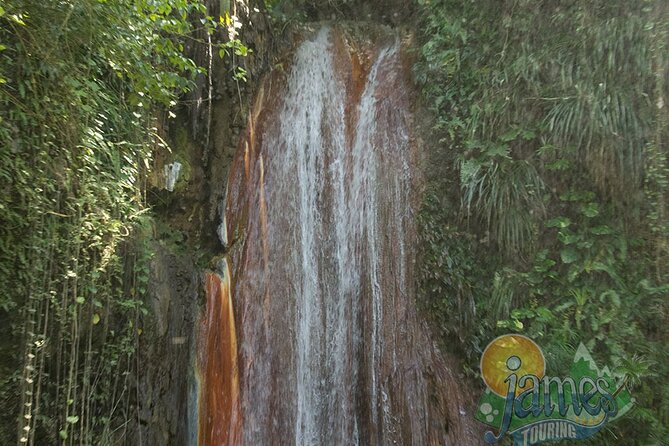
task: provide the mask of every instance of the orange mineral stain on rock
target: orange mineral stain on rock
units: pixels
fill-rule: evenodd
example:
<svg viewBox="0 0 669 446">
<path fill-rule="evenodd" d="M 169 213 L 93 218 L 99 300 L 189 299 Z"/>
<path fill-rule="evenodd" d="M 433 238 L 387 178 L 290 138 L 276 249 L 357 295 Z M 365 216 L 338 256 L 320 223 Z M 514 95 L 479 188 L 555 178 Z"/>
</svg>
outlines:
<svg viewBox="0 0 669 446">
<path fill-rule="evenodd" d="M 198 363 L 200 374 L 199 421 L 198 445 L 205 446 L 241 445 L 241 419 L 239 383 L 237 356 L 237 341 L 234 317 L 230 293 L 230 273 L 227 261 L 223 260 L 225 274 L 223 278 L 213 272 L 206 273 L 205 288 L 207 303 L 206 313 L 201 322 L 200 330 Z"/>
</svg>

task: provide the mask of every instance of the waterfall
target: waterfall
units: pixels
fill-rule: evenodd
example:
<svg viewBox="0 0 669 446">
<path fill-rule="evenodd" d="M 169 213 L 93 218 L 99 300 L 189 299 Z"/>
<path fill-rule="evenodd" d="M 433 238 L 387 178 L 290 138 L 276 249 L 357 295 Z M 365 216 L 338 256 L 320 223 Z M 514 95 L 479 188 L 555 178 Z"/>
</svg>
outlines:
<svg viewBox="0 0 669 446">
<path fill-rule="evenodd" d="M 201 349 L 200 444 L 297 445 L 467 444 L 461 427 L 447 425 L 447 419 L 459 418 L 463 402 L 456 396 L 446 398 L 448 383 L 454 381 L 417 314 L 413 279 L 416 253 L 415 209 L 418 193 L 418 150 L 412 138 L 411 94 L 399 38 L 386 29 L 374 44 L 357 43 L 340 29 L 324 28 L 302 41 L 285 73 L 276 69 L 261 86 L 231 170 L 220 236 L 227 248 L 230 270 L 229 289 L 237 320 L 224 314 L 226 333 L 238 333 L 239 410 L 211 421 L 217 410 L 209 393 L 223 390 L 213 384 L 218 379 L 228 383 L 236 372 L 212 369 L 211 349 Z M 229 435 L 217 436 L 210 433 L 225 421 L 241 434 L 239 441 L 228 441 Z M 207 306 L 209 318 L 217 307 Z"/>
</svg>

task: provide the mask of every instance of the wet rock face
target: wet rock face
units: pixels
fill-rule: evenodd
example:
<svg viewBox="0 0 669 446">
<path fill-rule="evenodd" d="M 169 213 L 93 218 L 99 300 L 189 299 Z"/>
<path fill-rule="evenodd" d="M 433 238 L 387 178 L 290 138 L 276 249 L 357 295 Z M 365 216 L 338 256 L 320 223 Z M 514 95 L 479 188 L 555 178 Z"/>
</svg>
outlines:
<svg viewBox="0 0 669 446">
<path fill-rule="evenodd" d="M 192 444 L 196 429 L 192 399 L 194 380 L 191 358 L 195 340 L 193 328 L 197 320 L 197 304 L 200 278 L 191 259 L 173 253 L 157 243 L 154 247 L 155 255 L 151 264 L 151 280 L 150 299 L 146 304 L 150 308 L 152 317 L 143 328 L 147 334 L 140 336 L 140 357 L 138 363 L 140 380 L 137 384 L 137 396 L 140 407 L 138 416 L 137 435 L 129 438 L 140 438 L 147 444 L 183 445 Z"/>
<path fill-rule="evenodd" d="M 324 28 L 304 37 L 297 47 L 290 66 L 273 72 L 257 91 L 257 99 L 230 171 L 225 207 L 225 220 L 219 233 L 228 250 L 229 294 L 218 292 L 219 303 L 208 298 L 205 329 L 200 336 L 200 444 L 295 445 L 347 444 L 458 445 L 477 444 L 459 381 L 432 342 L 426 326 L 416 312 L 414 279 L 416 236 L 414 216 L 419 197 L 418 147 L 414 144 L 412 109 L 416 93 L 408 80 L 408 70 L 400 37 L 390 30 L 374 29 L 365 40 L 339 28 Z M 215 407 L 213 392 L 228 390 L 233 372 L 224 365 L 209 368 L 212 351 L 230 353 L 222 346 L 234 333 L 237 344 L 239 403 Z M 219 413 L 220 420 L 234 420 L 217 437 L 209 414 Z M 220 305 L 227 300 L 233 301 L 235 326 Z M 241 435 L 240 442 L 230 442 L 230 428 Z M 207 330 L 221 330 L 228 335 L 219 337 Z"/>
<path fill-rule="evenodd" d="M 228 264 L 223 260 L 222 269 L 222 276 L 209 271 L 205 276 L 205 292 L 207 299 L 207 318 L 201 318 L 198 355 L 198 366 L 201 371 L 200 387 L 207 390 L 200 393 L 199 404 L 200 425 L 198 443 L 215 445 L 224 444 L 236 445 L 241 443 L 241 416 L 239 395 L 238 354 L 234 315 L 231 302 Z"/>
</svg>

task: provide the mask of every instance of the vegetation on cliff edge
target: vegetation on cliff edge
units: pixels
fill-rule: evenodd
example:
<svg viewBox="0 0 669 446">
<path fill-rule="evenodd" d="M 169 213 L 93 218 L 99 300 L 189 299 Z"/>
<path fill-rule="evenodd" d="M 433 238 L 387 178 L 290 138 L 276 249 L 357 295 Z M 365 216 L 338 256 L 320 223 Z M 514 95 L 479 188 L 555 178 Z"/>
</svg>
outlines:
<svg viewBox="0 0 669 446">
<path fill-rule="evenodd" d="M 136 352 L 142 341 L 143 319 L 147 312 L 142 303 L 147 290 L 152 225 L 145 198 L 153 151 L 163 146 L 157 116 L 167 116 L 181 94 L 189 90 L 201 68 L 183 54 L 185 43 L 207 45 L 221 54 L 247 52 L 235 36 L 237 25 L 229 15 L 212 18 L 201 0 L 105 0 L 59 1 L 10 0 L 0 3 L 0 259 L 0 340 L 0 405 L 5 409 L 0 415 L 0 444 L 97 444 L 142 443 L 134 429 L 140 417 L 135 391 L 142 365 Z M 193 41 L 197 27 L 210 34 L 219 26 L 228 38 L 218 43 Z"/>
</svg>

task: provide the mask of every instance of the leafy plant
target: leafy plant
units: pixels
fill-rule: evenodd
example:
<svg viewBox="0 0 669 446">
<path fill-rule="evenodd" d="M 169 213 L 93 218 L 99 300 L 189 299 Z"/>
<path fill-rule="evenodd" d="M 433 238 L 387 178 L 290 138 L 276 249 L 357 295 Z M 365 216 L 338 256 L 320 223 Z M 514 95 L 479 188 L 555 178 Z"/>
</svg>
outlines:
<svg viewBox="0 0 669 446">
<path fill-rule="evenodd" d="M 251 51 L 238 40 L 237 26 L 229 15 L 214 20 L 200 0 L 155 1 L 91 0 L 72 2 L 8 0 L 0 8 L 0 179 L 0 279 L 5 289 L 0 301 L 0 399 L 7 410 L 0 414 L 0 444 L 32 444 L 114 444 L 128 441 L 132 423 L 138 422 L 139 408 L 134 387 L 141 372 L 136 355 L 146 310 L 143 305 L 148 286 L 150 215 L 144 199 L 153 149 L 163 143 L 158 130 L 158 111 L 176 106 L 180 96 L 194 85 L 194 77 L 206 72 L 184 54 L 186 41 L 243 55 Z M 228 33 L 220 43 L 197 40 L 195 31 L 201 30 L 210 37 L 219 27 Z"/>
<path fill-rule="evenodd" d="M 499 161 L 488 159 L 471 159 L 460 162 L 460 177 L 463 205 L 469 216 L 473 210 L 484 222 L 494 241 L 511 256 L 527 251 L 535 237 L 537 220 L 542 216 L 544 209 L 542 198 L 544 183 L 533 165 L 526 161 L 515 161 L 507 158 Z"/>
<path fill-rule="evenodd" d="M 621 382 L 626 376 L 639 378 L 634 392 L 639 407 L 590 443 L 660 444 L 667 432 L 669 412 L 662 400 L 669 394 L 667 357 L 662 346 L 667 338 L 668 254 L 666 209 L 668 160 L 666 102 L 668 96 L 666 47 L 669 12 L 661 1 L 532 2 L 525 0 L 466 2 L 455 0 L 419 0 L 421 14 L 419 59 L 413 70 L 434 116 L 430 155 L 432 163 L 427 187 L 436 195 L 450 197 L 429 209 L 421 235 L 431 242 L 423 262 L 429 273 L 423 274 L 444 285 L 420 290 L 428 312 L 450 338 L 458 331 L 469 370 L 475 371 L 482 344 L 507 331 L 525 332 L 541 345 L 555 374 L 569 362 L 579 341 L 587 342 L 600 363 L 619 368 Z M 475 302 L 475 330 L 461 324 L 459 289 L 470 289 L 469 299 Z M 497 246 L 500 250 L 480 250 L 481 246 Z M 448 203 L 460 201 L 460 212 Z M 449 263 L 434 260 L 451 257 Z"/>
</svg>

